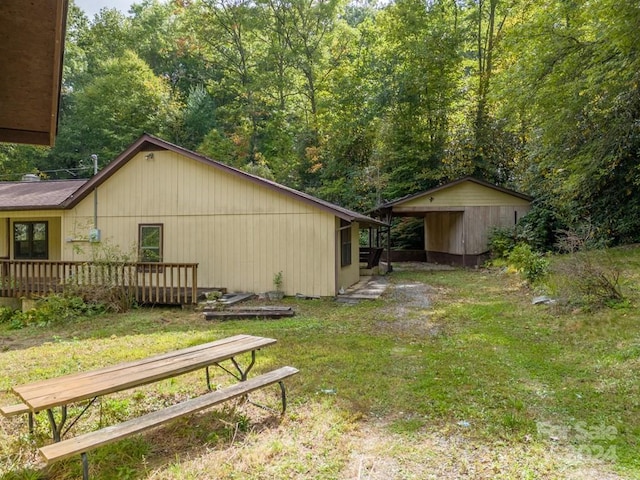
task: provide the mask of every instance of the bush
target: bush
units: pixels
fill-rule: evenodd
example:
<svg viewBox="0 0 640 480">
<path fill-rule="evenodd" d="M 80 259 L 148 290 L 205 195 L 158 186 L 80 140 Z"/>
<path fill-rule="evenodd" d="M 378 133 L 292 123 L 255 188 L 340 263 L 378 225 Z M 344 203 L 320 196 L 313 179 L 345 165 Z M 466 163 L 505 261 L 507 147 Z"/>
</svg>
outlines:
<svg viewBox="0 0 640 480">
<path fill-rule="evenodd" d="M 549 268 L 549 260 L 542 255 L 532 250 L 530 246 L 524 243 L 518 243 L 511 251 L 507 259 L 511 265 L 524 275 L 525 278 L 531 285 L 537 282 L 547 275 Z"/>
<path fill-rule="evenodd" d="M 8 323 L 11 329 L 18 329 L 32 325 L 40 327 L 45 327 L 49 325 L 69 322 L 77 317 L 97 314 L 103 312 L 104 308 L 99 305 L 85 303 L 81 297 L 60 295 L 49 295 L 38 300 L 35 307 L 25 312 L 19 310 L 15 311 L 9 308 L 0 308 L 0 323 Z"/>
<path fill-rule="evenodd" d="M 620 283 L 621 269 L 605 251 L 579 251 L 557 259 L 554 263 L 550 280 L 548 284 L 553 294 L 561 297 L 570 304 L 594 307 L 611 306 L 620 304 L 624 302 L 624 297 L 621 290 Z"/>
<path fill-rule="evenodd" d="M 516 245 L 516 234 L 514 228 L 506 227 L 493 227 L 489 233 L 488 245 L 492 258 L 508 258 L 509 254 Z"/>
<path fill-rule="evenodd" d="M 3 324 L 10 323 L 13 316 L 15 312 L 12 308 L 6 307 L 0 307 L 0 324 Z"/>
</svg>

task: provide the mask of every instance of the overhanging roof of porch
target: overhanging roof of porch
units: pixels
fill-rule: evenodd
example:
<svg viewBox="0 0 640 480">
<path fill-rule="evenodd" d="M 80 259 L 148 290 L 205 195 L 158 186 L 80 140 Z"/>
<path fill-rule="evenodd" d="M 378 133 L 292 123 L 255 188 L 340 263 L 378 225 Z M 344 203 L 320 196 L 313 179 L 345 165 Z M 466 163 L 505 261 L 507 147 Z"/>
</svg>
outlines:
<svg viewBox="0 0 640 480">
<path fill-rule="evenodd" d="M 0 5 L 0 56 L 2 63 L 0 70 L 0 142 L 22 143 L 44 145 L 53 145 L 56 134 L 63 61 L 64 39 L 66 26 L 67 0 L 1 0 Z"/>
</svg>

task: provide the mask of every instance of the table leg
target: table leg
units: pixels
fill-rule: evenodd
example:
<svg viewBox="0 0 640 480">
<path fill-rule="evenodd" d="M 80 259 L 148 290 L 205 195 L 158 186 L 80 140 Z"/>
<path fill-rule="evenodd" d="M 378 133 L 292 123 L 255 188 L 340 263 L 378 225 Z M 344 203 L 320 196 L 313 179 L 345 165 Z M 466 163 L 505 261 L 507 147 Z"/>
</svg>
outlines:
<svg viewBox="0 0 640 480">
<path fill-rule="evenodd" d="M 256 361 L 256 350 L 251 351 L 251 361 L 248 366 L 244 370 L 235 357 L 229 358 L 237 371 L 237 374 L 231 371 L 218 363 L 214 364 L 240 381 L 244 381 L 247 379 L 249 371 L 252 369 Z M 207 382 L 210 390 L 209 377 L 209 372 L 207 367 Z"/>
<path fill-rule="evenodd" d="M 286 393 L 286 389 L 283 381 L 278 382 L 280 388 L 281 394 L 281 405 L 282 403 L 281 415 L 284 415 L 287 407 Z M 272 412 L 277 413 L 277 411 L 270 407 L 248 400 L 252 405 Z M 248 395 L 247 398 L 248 399 Z"/>
<path fill-rule="evenodd" d="M 52 435 L 54 442 L 59 442 L 61 439 L 61 433 L 65 423 L 67 419 L 67 409 L 66 405 L 61 406 L 61 416 L 59 424 L 56 421 L 53 409 L 47 409 L 47 413 L 52 431 Z"/>
<path fill-rule="evenodd" d="M 244 381 L 246 380 L 249 372 L 255 364 L 256 358 L 256 352 L 254 349 L 251 353 L 251 361 L 244 371 L 237 361 L 232 356 L 231 360 L 236 368 L 240 375 L 239 380 Z"/>
</svg>

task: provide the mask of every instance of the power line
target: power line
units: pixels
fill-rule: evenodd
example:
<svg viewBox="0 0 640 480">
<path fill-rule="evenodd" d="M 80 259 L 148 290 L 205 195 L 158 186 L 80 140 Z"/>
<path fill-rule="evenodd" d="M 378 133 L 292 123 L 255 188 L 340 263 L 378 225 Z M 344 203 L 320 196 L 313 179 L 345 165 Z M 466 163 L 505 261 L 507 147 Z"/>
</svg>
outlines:
<svg viewBox="0 0 640 480">
<path fill-rule="evenodd" d="M 93 169 L 93 166 L 81 166 L 83 167 L 67 168 L 47 170 L 37 170 L 37 173 L 42 173 L 47 174 L 65 172 L 69 173 L 75 177 L 76 175 L 72 172 L 76 172 L 85 170 L 89 170 Z M 29 172 L 19 173 L 4 174 L 0 174 L 0 178 L 21 177 L 28 174 L 34 174 L 34 170 Z"/>
</svg>

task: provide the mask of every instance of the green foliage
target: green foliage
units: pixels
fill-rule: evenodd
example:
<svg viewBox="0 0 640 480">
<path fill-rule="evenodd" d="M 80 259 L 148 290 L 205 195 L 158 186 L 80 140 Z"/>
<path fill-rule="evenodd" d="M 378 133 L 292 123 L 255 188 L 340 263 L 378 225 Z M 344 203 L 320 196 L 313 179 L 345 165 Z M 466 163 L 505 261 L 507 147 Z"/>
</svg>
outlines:
<svg viewBox="0 0 640 480">
<path fill-rule="evenodd" d="M 285 428 L 269 429 L 271 416 L 245 402 L 236 411 L 217 409 L 168 426 L 157 434 L 142 435 L 96 450 L 91 459 L 92 477 L 117 479 L 120 471 L 139 479 L 152 475 L 170 479 L 209 478 L 246 477 L 248 471 L 263 478 L 316 478 L 340 478 L 353 464 L 354 455 L 362 455 L 362 430 L 369 432 L 369 439 L 384 447 L 386 461 L 401 462 L 404 476 L 423 478 L 425 469 L 445 477 L 451 472 L 450 464 L 442 465 L 442 454 L 466 459 L 471 451 L 489 477 L 499 471 L 504 478 L 583 478 L 586 467 L 591 478 L 611 477 L 613 469 L 631 478 L 638 477 L 637 446 L 640 418 L 631 406 L 640 402 L 637 380 L 639 317 L 637 309 L 589 311 L 574 308 L 569 312 L 533 305 L 513 277 L 484 270 L 456 270 L 444 271 L 396 271 L 389 277 L 390 289 L 382 300 L 345 306 L 332 301 L 287 300 L 296 308 L 296 318 L 250 321 L 254 334 L 277 338 L 277 344 L 259 352 L 256 368 L 259 374 L 281 364 L 292 364 L 305 373 L 287 381 L 288 405 Z M 9 404 L 9 382 L 20 383 L 65 373 L 71 369 L 99 367 L 247 332 L 247 321 L 194 322 L 193 312 L 142 308 L 130 313 L 80 321 L 72 331 L 61 324 L 50 332 L 64 341 L 42 342 L 42 332 L 25 330 L 10 335 L 32 348 L 9 349 L 0 353 L 0 366 L 5 374 L 5 403 Z M 0 474 L 10 477 L 33 451 L 33 438 L 20 443 L 14 439 L 28 437 L 22 421 L 4 422 Z M 631 248 L 614 252 L 624 275 L 632 304 L 637 303 L 640 250 Z M 167 404 L 167 381 L 122 396 L 136 399 L 148 410 Z M 169 385 L 183 398 L 205 392 L 200 372 L 178 377 Z M 81 463 L 76 459 L 56 465 L 46 475 L 61 480 L 79 478 Z M 97 429 L 100 409 L 92 409 L 73 427 L 80 433 Z M 277 406 L 277 387 L 251 395 L 257 403 Z M 599 447 L 614 446 L 616 454 L 607 463 L 596 457 Z M 444 430 L 464 440 L 437 446 Z M 182 448 L 208 451 L 193 463 Z M 576 462 L 573 453 L 577 447 L 595 453 Z M 234 380 L 216 368 L 214 383 Z M 72 343 L 63 340 L 72 334 L 81 337 Z M 367 464 L 377 467 L 379 463 L 362 461 L 364 477 Z M 425 307 L 425 290 L 433 306 Z M 46 415 L 38 431 L 45 432 Z M 253 453 L 246 456 L 248 442 Z"/>
<path fill-rule="evenodd" d="M 275 274 L 274 273 L 273 282 L 274 286 L 277 292 L 282 290 L 283 282 L 283 273 L 284 272 L 280 271 Z"/>
<path fill-rule="evenodd" d="M 497 258 L 506 259 L 516 245 L 517 241 L 515 230 L 514 228 L 504 227 L 495 227 L 490 230 L 488 238 L 488 245 L 492 258 Z"/>
<path fill-rule="evenodd" d="M 135 304 L 135 296 L 133 290 L 126 285 L 135 285 L 135 280 L 132 276 L 137 275 L 131 266 L 124 266 L 136 260 L 137 256 L 134 247 L 129 251 L 125 251 L 119 246 L 104 240 L 98 243 L 90 244 L 90 250 L 91 262 L 84 265 L 77 271 L 77 275 L 73 277 L 65 284 L 64 291 L 66 295 L 80 297 L 88 304 L 99 305 L 101 309 L 112 312 L 122 312 L 130 310 Z M 95 284 L 82 282 L 81 278 L 94 278 L 101 280 Z M 77 247 L 80 253 L 84 253 L 81 247 Z"/>
<path fill-rule="evenodd" d="M 103 306 L 99 304 L 87 304 L 81 297 L 66 295 L 52 294 L 38 300 L 33 308 L 26 311 L 14 310 L 6 308 L 2 308 L 1 313 L 0 323 L 9 323 L 11 329 L 19 329 L 27 326 L 48 327 L 54 325 L 65 324 L 80 317 L 93 316 L 104 312 L 105 310 Z"/>
<path fill-rule="evenodd" d="M 392 237 L 391 239 L 393 248 L 401 250 L 424 250 L 424 219 L 420 218 L 403 217 L 396 221 L 391 231 Z"/>
<path fill-rule="evenodd" d="M 640 169 L 636 168 L 640 143 L 640 28 L 640 13 L 634 0 L 583 2 L 525 2 L 521 0 L 469 2 L 403 0 L 377 5 L 327 1 L 217 1 L 193 2 L 142 2 L 132 5 L 130 16 L 105 8 L 91 21 L 71 2 L 67 32 L 59 134 L 53 150 L 0 146 L 0 173 L 14 179 L 15 173 L 59 169 L 51 177 L 73 175 L 95 153 L 103 166 L 146 130 L 236 167 L 242 168 L 364 212 L 379 204 L 469 173 L 534 195 L 539 199 L 517 233 L 535 250 L 552 251 L 557 229 L 594 225 L 594 243 L 609 245 L 640 241 Z"/>
<path fill-rule="evenodd" d="M 542 255 L 533 251 L 530 246 L 524 243 L 517 243 L 510 252 L 508 256 L 508 262 L 524 275 L 525 279 L 531 284 L 535 284 L 541 280 L 547 275 L 549 268 L 549 260 Z"/>
<path fill-rule="evenodd" d="M 0 307 L 0 324 L 6 324 L 11 322 L 13 316 L 15 311 L 11 308 L 7 307 Z"/>
</svg>

